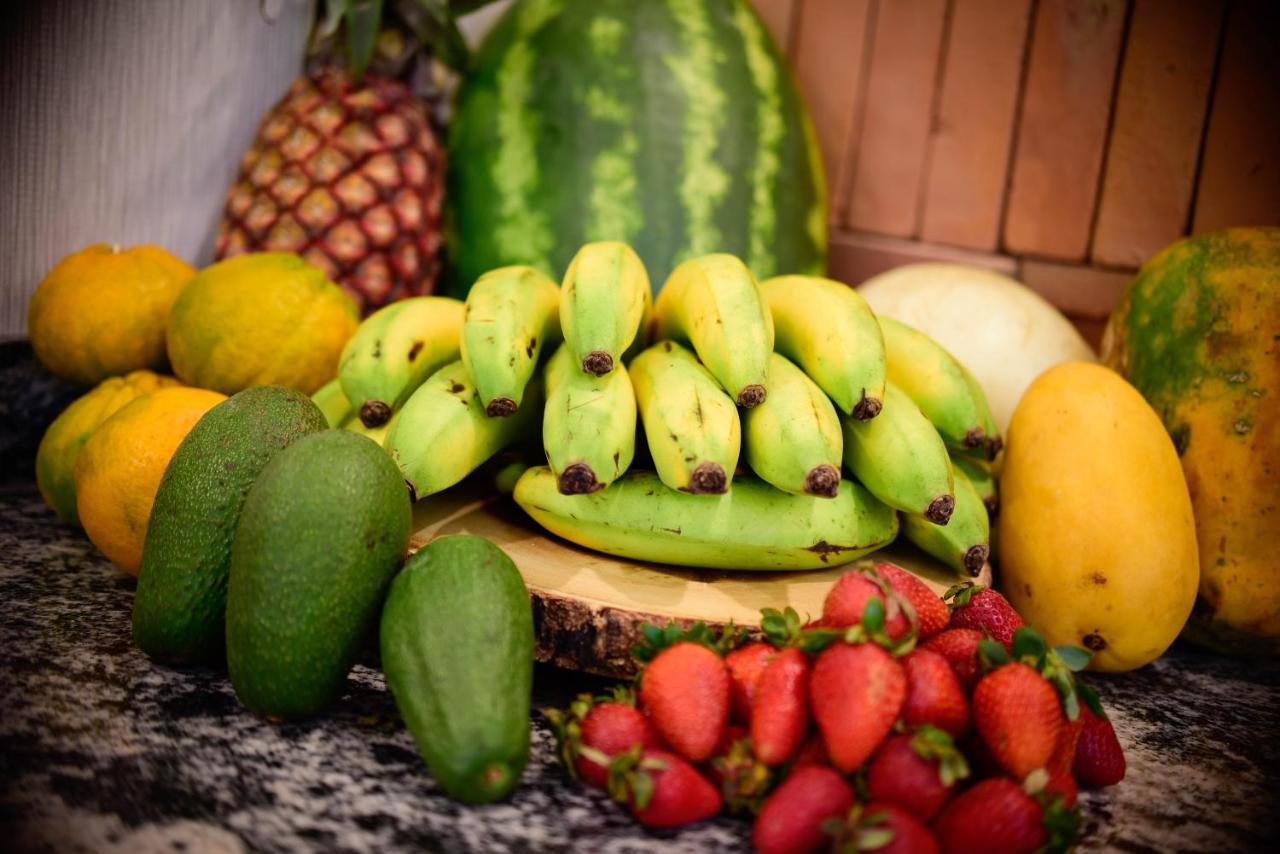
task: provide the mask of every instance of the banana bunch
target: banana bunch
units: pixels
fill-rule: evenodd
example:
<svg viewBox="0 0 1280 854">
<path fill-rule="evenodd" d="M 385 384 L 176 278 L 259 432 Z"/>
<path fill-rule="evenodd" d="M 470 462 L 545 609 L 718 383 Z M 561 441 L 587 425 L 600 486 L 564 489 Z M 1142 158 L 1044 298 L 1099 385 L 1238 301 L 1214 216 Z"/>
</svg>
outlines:
<svg viewBox="0 0 1280 854">
<path fill-rule="evenodd" d="M 338 377 L 342 391 L 352 409 L 366 427 L 375 428 L 385 424 L 425 380 L 446 364 L 458 359 L 465 304 L 449 297 L 426 296 L 406 299 L 386 306 L 365 319 L 345 346 L 339 360 Z"/>
</svg>

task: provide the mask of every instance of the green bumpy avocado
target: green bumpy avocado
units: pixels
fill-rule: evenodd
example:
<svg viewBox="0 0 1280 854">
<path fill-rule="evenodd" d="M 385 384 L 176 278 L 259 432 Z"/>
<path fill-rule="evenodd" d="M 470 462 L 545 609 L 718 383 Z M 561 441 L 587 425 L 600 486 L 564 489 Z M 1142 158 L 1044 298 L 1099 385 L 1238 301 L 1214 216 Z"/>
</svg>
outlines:
<svg viewBox="0 0 1280 854">
<path fill-rule="evenodd" d="M 270 462 L 248 494 L 233 543 L 226 616 L 226 648 L 229 677 L 240 701 L 252 711 L 273 718 L 296 719 L 320 712 L 334 701 L 345 684 L 347 674 L 377 618 L 384 595 L 407 550 L 411 524 L 411 502 L 398 468 L 374 441 L 345 429 L 329 429 L 298 440 Z"/>
<path fill-rule="evenodd" d="M 186 436 L 166 470 L 155 499 L 147 532 L 133 611 L 133 635 L 138 646 L 156 661 L 177 664 L 219 662 L 225 654 L 224 633 L 227 582 L 233 537 L 247 494 L 257 477 L 277 454 L 301 437 L 327 428 L 323 414 L 305 395 L 279 386 L 262 386 L 244 390 L 211 409 Z"/>
<path fill-rule="evenodd" d="M 383 610 L 380 631 L 382 665 L 399 710 L 432 774 L 449 795 L 468 803 L 486 803 L 502 799 L 514 789 L 528 760 L 534 635 L 530 597 L 517 568 L 501 549 L 481 537 L 458 535 L 435 540 L 412 556 L 393 584 Z"/>
</svg>

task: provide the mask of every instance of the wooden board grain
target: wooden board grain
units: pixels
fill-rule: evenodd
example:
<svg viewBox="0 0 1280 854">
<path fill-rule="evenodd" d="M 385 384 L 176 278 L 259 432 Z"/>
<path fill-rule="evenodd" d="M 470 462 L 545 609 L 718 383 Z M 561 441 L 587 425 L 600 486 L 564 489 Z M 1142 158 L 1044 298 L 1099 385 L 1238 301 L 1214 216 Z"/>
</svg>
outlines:
<svg viewBox="0 0 1280 854">
<path fill-rule="evenodd" d="M 1091 254 L 1095 262 L 1116 266 L 1135 267 L 1186 232 L 1210 91 L 1226 0 L 1135 0 L 1122 67 Z"/>
<path fill-rule="evenodd" d="M 922 204 L 921 236 L 923 240 L 988 251 L 997 249 L 1008 162 L 1031 6 L 1030 0 L 956 0 L 953 6 L 948 37 L 945 44 L 938 112 L 929 146 Z"/>
<path fill-rule="evenodd" d="M 1105 149 L 1112 97 L 1126 14 L 1126 0 L 1044 0 L 1038 5 L 1031 43 L 1003 232 L 1005 248 L 1013 253 L 1045 256 L 1065 260 L 1081 260 L 1086 256 Z"/>
<path fill-rule="evenodd" d="M 895 0 L 879 4 L 875 20 L 862 128 L 856 151 L 856 162 L 849 167 L 853 175 L 847 222 L 854 229 L 904 237 L 914 236 L 918 227 L 919 196 L 938 76 L 938 66 L 947 8 L 946 0 Z"/>
<path fill-rule="evenodd" d="M 1219 74 L 1209 118 L 1193 223 L 1195 233 L 1235 225 L 1280 225 L 1280 18 L 1280 4 L 1272 0 L 1235 0 L 1230 6 Z"/>
<path fill-rule="evenodd" d="M 663 625 L 673 621 L 687 627 L 700 620 L 717 627 L 728 623 L 757 628 L 760 608 L 793 606 L 802 615 L 819 616 L 826 591 L 848 567 L 798 572 L 721 572 L 678 568 L 621 559 L 583 549 L 543 533 L 514 503 L 477 478 L 415 505 L 411 549 L 416 550 L 436 537 L 454 534 L 471 534 L 486 537 L 505 550 L 518 567 L 533 597 L 538 660 L 611 676 L 626 676 L 635 672 L 629 649 L 641 640 L 641 628 L 647 621 Z M 874 555 L 906 566 L 938 593 L 960 580 L 954 573 L 911 547 L 895 545 Z M 976 580 L 990 584 L 990 568 Z"/>
<path fill-rule="evenodd" d="M 831 232 L 830 241 L 829 276 L 834 279 L 856 285 L 875 275 L 902 265 L 921 262 L 944 262 L 981 266 L 1012 276 L 1017 275 L 1017 260 L 1006 256 L 938 244 L 845 230 Z"/>
</svg>

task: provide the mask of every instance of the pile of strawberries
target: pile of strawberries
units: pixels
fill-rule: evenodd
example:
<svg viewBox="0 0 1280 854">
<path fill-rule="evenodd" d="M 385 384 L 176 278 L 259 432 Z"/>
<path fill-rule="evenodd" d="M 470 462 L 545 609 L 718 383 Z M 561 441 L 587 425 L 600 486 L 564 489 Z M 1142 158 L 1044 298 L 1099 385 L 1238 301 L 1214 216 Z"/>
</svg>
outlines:
<svg viewBox="0 0 1280 854">
<path fill-rule="evenodd" d="M 569 773 L 606 790 L 646 826 L 670 828 L 706 819 L 724 810 L 754 814 L 753 843 L 764 854 L 834 851 L 919 852 L 1026 852 L 1067 849 L 1075 835 L 1077 784 L 1111 786 L 1125 775 L 1124 754 L 1095 694 L 1074 676 L 1088 661 L 1088 652 L 1072 647 L 1049 648 L 996 590 L 964 584 L 939 597 L 914 576 L 894 564 L 862 564 L 839 579 L 826 597 L 821 618 L 804 626 L 795 612 L 763 611 L 763 641 L 748 641 L 746 631 L 714 636 L 701 624 L 688 631 L 646 625 L 638 694 L 622 686 L 606 697 L 580 696 L 567 711 L 549 711 Z"/>
</svg>

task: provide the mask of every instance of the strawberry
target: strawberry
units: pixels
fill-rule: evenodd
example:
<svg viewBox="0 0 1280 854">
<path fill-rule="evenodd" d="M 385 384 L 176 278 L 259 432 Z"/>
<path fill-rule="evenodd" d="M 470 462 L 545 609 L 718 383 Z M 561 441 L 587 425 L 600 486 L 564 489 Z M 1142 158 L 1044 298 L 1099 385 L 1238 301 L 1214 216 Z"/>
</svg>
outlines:
<svg viewBox="0 0 1280 854">
<path fill-rule="evenodd" d="M 730 720 L 746 725 L 750 722 L 751 705 L 757 682 L 767 663 L 778 652 L 771 644 L 762 642 L 752 642 L 731 651 L 723 658 L 731 677 L 731 705 Z"/>
<path fill-rule="evenodd" d="M 909 811 L 897 804 L 873 799 L 869 804 L 853 808 L 844 825 L 837 833 L 834 851 L 873 852 L 877 854 L 937 854 L 940 850 L 938 841 L 929 829 Z"/>
<path fill-rule="evenodd" d="M 636 820 L 650 827 L 671 828 L 710 818 L 720 811 L 723 802 L 716 787 L 680 756 L 664 750 L 652 748 L 638 750 L 633 748 L 632 752 L 616 758 L 610 767 L 609 790 L 614 799 L 627 805 Z"/>
<path fill-rule="evenodd" d="M 1080 704 L 1080 717 L 1083 722 L 1073 762 L 1073 773 L 1080 783 L 1089 786 L 1109 786 L 1120 782 L 1125 775 L 1126 767 L 1124 753 L 1109 719 L 1096 715 L 1088 705 Z"/>
<path fill-rule="evenodd" d="M 809 725 L 808 679 L 810 667 L 806 653 L 795 647 L 789 647 L 777 653 L 765 668 L 757 683 L 754 704 L 751 711 L 750 734 L 755 756 L 766 765 L 779 765 L 791 758 L 803 741 Z"/>
<path fill-rule="evenodd" d="M 964 692 L 959 680 L 946 658 L 936 652 L 926 649 L 916 649 L 901 659 L 908 681 L 908 694 L 901 711 L 903 723 L 913 729 L 929 723 L 955 737 L 962 735 L 969 726 L 969 711 Z"/>
<path fill-rule="evenodd" d="M 999 667 L 986 675 L 978 682 L 972 697 L 972 714 L 977 731 L 1001 767 L 1016 779 L 1021 780 L 1030 772 L 1047 764 L 1055 749 L 1063 720 L 1057 690 L 1033 668 L 1020 662 L 1012 662 Z"/>
<path fill-rule="evenodd" d="M 962 792 L 945 804 L 933 823 L 933 830 L 946 854 L 987 854 L 994 851 L 1003 854 L 1030 854 L 1045 845 L 1050 838 L 1043 824 L 1042 807 L 1016 783 L 1006 778 L 997 777 L 985 780 Z"/>
<path fill-rule="evenodd" d="M 946 733 L 931 727 L 926 727 L 913 735 L 892 735 L 878 750 L 869 764 L 866 777 L 867 791 L 872 800 L 898 804 L 923 822 L 930 821 L 955 788 L 957 781 L 969 775 L 969 770 L 963 756 Z"/>
<path fill-rule="evenodd" d="M 889 733 L 906 697 L 907 687 L 906 675 L 897 660 L 881 647 L 872 643 L 856 644 L 838 643 L 829 647 L 818 656 L 810 677 L 810 699 L 814 717 L 823 736 L 825 746 L 834 766 L 847 773 L 854 771 L 866 761 Z"/>
<path fill-rule="evenodd" d="M 834 770 L 825 766 L 810 765 L 793 771 L 766 799 L 755 821 L 752 832 L 752 841 L 759 854 L 809 854 L 825 850 L 832 840 L 824 831 L 824 825 L 833 820 L 843 818 L 854 804 L 855 794 L 852 786 Z"/>
<path fill-rule="evenodd" d="M 869 575 L 859 571 L 851 571 L 841 576 L 824 599 L 821 621 L 824 628 L 845 628 L 859 624 L 868 601 L 878 598 L 884 608 L 884 629 L 889 638 L 896 639 L 903 637 L 910 631 L 910 623 L 896 596 L 889 596 L 887 602 L 882 588 Z"/>
<path fill-rule="evenodd" d="M 981 668 L 978 656 L 978 645 L 985 637 L 984 631 L 968 628 L 950 628 L 929 639 L 922 644 L 922 648 L 941 654 L 952 667 L 966 693 L 971 690 L 981 673 Z"/>
<path fill-rule="evenodd" d="M 709 758 L 720 740 L 728 718 L 731 692 L 731 679 L 722 659 L 708 647 L 689 641 L 680 641 L 658 653 L 642 671 L 640 697 L 657 732 L 675 752 L 694 762 L 700 762 Z"/>
<path fill-rule="evenodd" d="M 883 579 L 911 605 L 915 613 L 917 636 L 922 640 L 933 636 L 945 629 L 950 618 L 950 612 L 945 602 L 922 581 L 912 573 L 896 565 L 889 563 L 878 563 L 874 567 Z"/>
<path fill-rule="evenodd" d="M 1004 597 L 994 589 L 982 587 L 968 582 L 949 589 L 946 597 L 951 599 L 952 605 L 949 628 L 970 628 L 984 631 L 1011 652 L 1014 632 L 1024 625 L 1022 618 Z"/>
<path fill-rule="evenodd" d="M 1064 805 L 1069 808 L 1075 806 L 1078 795 L 1078 785 L 1070 770 L 1049 776 L 1042 790 L 1050 796 L 1056 796 L 1061 798 Z"/>
<path fill-rule="evenodd" d="M 830 761 L 826 751 L 821 732 L 812 732 L 801 746 L 791 764 L 792 770 L 809 765 L 831 765 Z"/>
<path fill-rule="evenodd" d="M 731 812 L 754 812 L 758 810 L 764 793 L 772 782 L 773 775 L 768 767 L 756 760 L 745 727 L 731 724 L 726 727 L 725 733 L 706 769 L 712 781 L 719 786 L 725 804 Z"/>
<path fill-rule="evenodd" d="M 555 729 L 560 745 L 560 755 L 567 769 L 592 785 L 605 788 L 607 779 L 607 760 L 637 745 L 643 748 L 661 746 L 661 741 L 649 721 L 635 706 L 634 694 L 625 689 L 616 689 L 609 698 L 594 698 L 588 694 L 580 695 L 571 705 L 567 713 L 549 709 L 546 714 Z"/>
</svg>

